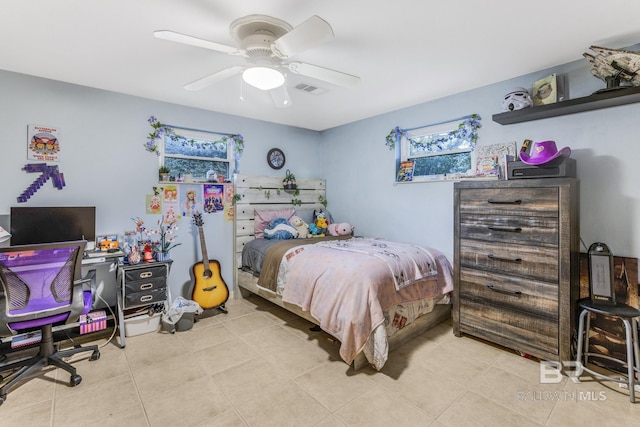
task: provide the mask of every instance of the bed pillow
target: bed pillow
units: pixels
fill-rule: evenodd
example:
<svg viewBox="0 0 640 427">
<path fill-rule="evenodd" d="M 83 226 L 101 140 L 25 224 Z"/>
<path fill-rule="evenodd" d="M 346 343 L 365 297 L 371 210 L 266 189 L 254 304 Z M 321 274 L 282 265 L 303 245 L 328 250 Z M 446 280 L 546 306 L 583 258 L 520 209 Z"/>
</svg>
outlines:
<svg viewBox="0 0 640 427">
<path fill-rule="evenodd" d="M 254 210 L 254 234 L 255 238 L 264 238 L 264 230 L 269 223 L 273 220 L 277 218 L 285 218 L 288 222 L 295 213 L 295 208 L 291 207 L 275 210 Z"/>
<path fill-rule="evenodd" d="M 296 228 L 289 223 L 289 221 L 283 218 L 276 218 L 267 225 L 264 230 L 264 239 L 283 240 L 294 239 L 298 236 L 298 232 Z"/>
</svg>

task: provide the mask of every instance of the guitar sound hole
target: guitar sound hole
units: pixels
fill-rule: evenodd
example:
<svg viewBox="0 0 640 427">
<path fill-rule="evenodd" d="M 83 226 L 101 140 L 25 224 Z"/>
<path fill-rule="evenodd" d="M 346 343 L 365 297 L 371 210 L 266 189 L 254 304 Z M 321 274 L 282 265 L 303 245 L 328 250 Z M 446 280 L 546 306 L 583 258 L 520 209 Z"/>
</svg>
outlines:
<svg viewBox="0 0 640 427">
<path fill-rule="evenodd" d="M 211 270 L 206 270 L 203 272 L 203 276 L 206 278 L 211 278 L 212 276 L 213 275 Z"/>
</svg>

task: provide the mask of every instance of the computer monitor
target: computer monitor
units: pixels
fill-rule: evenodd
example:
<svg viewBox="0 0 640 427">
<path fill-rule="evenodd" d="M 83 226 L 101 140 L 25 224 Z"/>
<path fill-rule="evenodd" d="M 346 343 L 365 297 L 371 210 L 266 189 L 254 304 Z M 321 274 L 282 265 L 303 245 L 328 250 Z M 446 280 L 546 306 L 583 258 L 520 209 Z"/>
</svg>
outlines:
<svg viewBox="0 0 640 427">
<path fill-rule="evenodd" d="M 95 207 L 83 206 L 55 207 L 30 207 L 19 206 L 11 207 L 10 214 L 11 246 L 79 240 L 86 240 L 92 245 L 95 241 Z"/>
</svg>

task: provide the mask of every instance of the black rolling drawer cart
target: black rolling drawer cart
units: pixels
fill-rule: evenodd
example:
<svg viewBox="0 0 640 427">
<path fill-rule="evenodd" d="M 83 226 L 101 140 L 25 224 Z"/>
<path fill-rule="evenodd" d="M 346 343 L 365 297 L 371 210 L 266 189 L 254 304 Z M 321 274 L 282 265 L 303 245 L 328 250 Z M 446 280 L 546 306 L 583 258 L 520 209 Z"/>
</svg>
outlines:
<svg viewBox="0 0 640 427">
<path fill-rule="evenodd" d="M 171 264 L 171 260 L 166 262 L 156 262 L 133 265 L 120 264 L 118 268 L 118 281 L 119 285 L 118 296 L 118 316 L 120 335 L 120 346 L 125 348 L 125 326 L 127 321 L 131 321 L 131 315 L 147 316 L 146 312 L 152 311 L 155 305 L 166 303 L 169 295 L 167 280 Z"/>
</svg>

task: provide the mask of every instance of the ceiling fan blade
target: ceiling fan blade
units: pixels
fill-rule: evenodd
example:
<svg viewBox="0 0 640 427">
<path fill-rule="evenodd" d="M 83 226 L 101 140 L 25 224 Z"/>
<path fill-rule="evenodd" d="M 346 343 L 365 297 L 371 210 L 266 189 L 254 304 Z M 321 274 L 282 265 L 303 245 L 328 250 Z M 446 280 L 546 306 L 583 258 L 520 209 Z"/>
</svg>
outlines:
<svg viewBox="0 0 640 427">
<path fill-rule="evenodd" d="M 284 59 L 311 48 L 317 45 L 328 41 L 334 38 L 334 34 L 330 24 L 318 16 L 314 15 L 287 33 L 276 40 L 272 45 L 272 50 L 279 58 Z"/>
<path fill-rule="evenodd" d="M 239 55 L 243 53 L 237 49 L 237 48 L 206 40 L 191 36 L 186 35 L 168 30 L 158 30 L 153 33 L 155 37 L 161 39 L 203 48 L 222 52 L 234 55 Z"/>
<path fill-rule="evenodd" d="M 305 63 L 293 62 L 285 65 L 291 72 L 303 75 L 343 87 L 349 88 L 355 86 L 360 81 L 359 77 L 326 68 Z"/>
<path fill-rule="evenodd" d="M 184 86 L 184 89 L 191 91 L 199 90 L 209 86 L 217 82 L 241 73 L 245 68 L 241 66 L 232 66 L 192 82 Z"/>
</svg>

